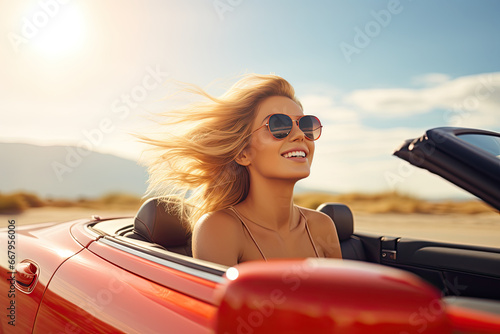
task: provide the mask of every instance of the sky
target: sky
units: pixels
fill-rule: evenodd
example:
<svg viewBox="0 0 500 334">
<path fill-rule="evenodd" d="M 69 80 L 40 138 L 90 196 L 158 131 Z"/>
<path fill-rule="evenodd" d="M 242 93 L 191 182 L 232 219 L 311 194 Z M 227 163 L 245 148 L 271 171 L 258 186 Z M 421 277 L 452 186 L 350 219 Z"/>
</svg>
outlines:
<svg viewBox="0 0 500 334">
<path fill-rule="evenodd" d="M 497 35 L 500 30 L 500 2 L 489 0 L 482 1 L 402 0 L 379 1 L 217 0 L 145 0 L 115 1 L 41 0 L 39 1 L 0 2 L 0 142 L 18 142 L 42 145 L 74 145 L 135 160 L 139 159 L 144 148 L 129 133 L 154 131 L 151 115 L 188 102 L 188 97 L 171 97 L 177 90 L 175 82 L 186 82 L 198 85 L 218 96 L 244 73 L 278 74 L 294 86 L 307 114 L 317 115 L 324 124 L 322 137 L 316 143 L 316 150 L 311 176 L 299 182 L 301 187 L 338 193 L 396 191 L 424 198 L 436 199 L 465 197 L 465 192 L 429 173 L 415 168 L 393 156 L 392 152 L 406 139 L 419 137 L 429 128 L 444 126 L 480 128 L 500 132 L 500 40 Z"/>
</svg>

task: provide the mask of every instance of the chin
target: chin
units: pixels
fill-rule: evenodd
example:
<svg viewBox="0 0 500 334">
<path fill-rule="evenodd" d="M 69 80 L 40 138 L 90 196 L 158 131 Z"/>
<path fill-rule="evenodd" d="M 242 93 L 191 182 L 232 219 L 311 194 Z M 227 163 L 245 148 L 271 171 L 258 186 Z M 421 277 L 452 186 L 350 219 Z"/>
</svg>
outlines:
<svg viewBox="0 0 500 334">
<path fill-rule="evenodd" d="M 310 175 L 310 171 L 303 171 L 305 172 L 301 172 L 293 173 L 290 178 L 295 179 L 293 180 L 298 181 L 305 178 L 306 178 Z"/>
</svg>

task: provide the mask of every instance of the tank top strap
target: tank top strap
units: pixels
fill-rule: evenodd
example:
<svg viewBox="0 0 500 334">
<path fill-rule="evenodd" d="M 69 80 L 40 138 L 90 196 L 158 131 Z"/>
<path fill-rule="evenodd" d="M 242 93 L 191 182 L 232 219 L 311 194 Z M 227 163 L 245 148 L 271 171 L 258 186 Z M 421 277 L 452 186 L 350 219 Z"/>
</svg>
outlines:
<svg viewBox="0 0 500 334">
<path fill-rule="evenodd" d="M 263 252 L 256 241 L 256 240 L 253 236 L 250 230 L 245 223 L 242 217 L 237 211 L 234 207 L 229 207 L 230 210 L 235 213 L 235 214 L 241 222 L 244 227 L 248 233 L 250 237 L 260 253 L 262 257 L 266 262 L 267 260 Z"/>
<path fill-rule="evenodd" d="M 305 224 L 305 228 L 307 232 L 309 238 L 315 253 L 316 257 L 318 258 L 320 257 L 316 247 L 309 229 L 307 219 L 302 211 L 299 207 L 297 207 L 301 215 L 304 220 Z"/>
</svg>

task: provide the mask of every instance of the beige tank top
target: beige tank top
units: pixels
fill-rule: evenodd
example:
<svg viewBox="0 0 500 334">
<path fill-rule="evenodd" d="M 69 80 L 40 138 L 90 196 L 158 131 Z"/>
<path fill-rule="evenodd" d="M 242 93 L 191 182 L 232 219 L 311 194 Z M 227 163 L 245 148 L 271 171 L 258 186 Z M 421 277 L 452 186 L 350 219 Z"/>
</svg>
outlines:
<svg viewBox="0 0 500 334">
<path fill-rule="evenodd" d="M 243 218 L 234 207 L 230 207 L 229 209 L 235 213 L 235 214 L 241 222 L 246 231 L 247 231 L 250 238 L 260 253 L 263 259 L 267 261 L 267 260 L 261 248 L 252 234 L 250 230 L 244 221 Z M 298 208 L 300 213 L 301 217 L 299 224 L 303 223 L 305 224 L 305 228 L 313 249 L 314 249 L 315 256 L 319 258 L 320 257 L 312 237 L 308 226 L 307 219 L 300 208 Z"/>
</svg>

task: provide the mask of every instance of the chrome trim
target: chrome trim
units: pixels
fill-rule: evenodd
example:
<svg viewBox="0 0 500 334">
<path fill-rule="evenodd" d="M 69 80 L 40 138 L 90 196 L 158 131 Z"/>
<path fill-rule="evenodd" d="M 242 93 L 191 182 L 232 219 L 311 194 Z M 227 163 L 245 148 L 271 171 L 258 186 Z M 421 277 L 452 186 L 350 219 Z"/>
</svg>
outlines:
<svg viewBox="0 0 500 334">
<path fill-rule="evenodd" d="M 101 238 L 97 241 L 103 243 L 107 245 L 121 250 L 128 253 L 164 266 L 201 278 L 217 283 L 221 283 L 224 280 L 222 276 L 217 275 L 183 265 L 157 257 L 123 245 L 108 238 Z M 225 273 L 225 270 L 221 270 L 221 274 Z"/>
<path fill-rule="evenodd" d="M 97 240 L 102 237 L 103 237 L 103 234 L 98 232 L 98 231 L 92 228 L 94 227 L 89 225 L 94 222 L 88 220 L 86 224 L 84 224 L 84 228 L 83 228 L 85 232 L 88 232 L 91 236 L 96 237 L 96 241 Z"/>
</svg>

